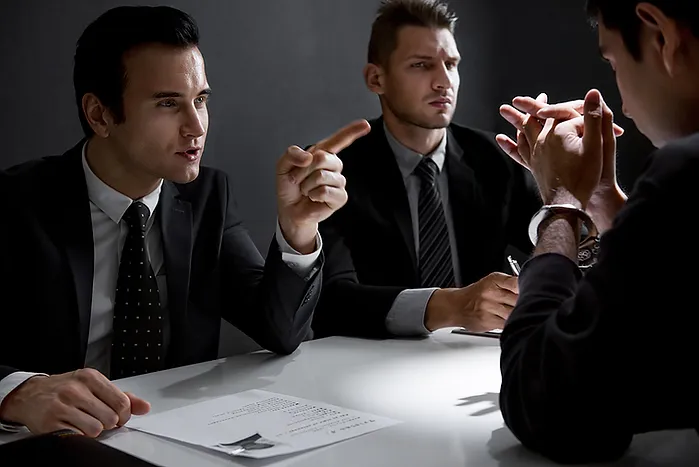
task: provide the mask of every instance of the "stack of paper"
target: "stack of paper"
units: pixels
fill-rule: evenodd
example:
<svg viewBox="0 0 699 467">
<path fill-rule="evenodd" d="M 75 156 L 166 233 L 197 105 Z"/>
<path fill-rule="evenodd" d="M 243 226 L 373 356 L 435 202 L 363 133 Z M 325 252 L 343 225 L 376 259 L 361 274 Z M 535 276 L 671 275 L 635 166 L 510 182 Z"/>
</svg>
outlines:
<svg viewBox="0 0 699 467">
<path fill-rule="evenodd" d="M 255 458 L 264 458 L 293 453 L 342 441 L 400 423 L 394 420 L 325 404 L 261 390 L 251 390 L 223 397 L 152 415 L 132 418 L 126 426 L 130 428 L 223 452 L 231 455 Z"/>
</svg>

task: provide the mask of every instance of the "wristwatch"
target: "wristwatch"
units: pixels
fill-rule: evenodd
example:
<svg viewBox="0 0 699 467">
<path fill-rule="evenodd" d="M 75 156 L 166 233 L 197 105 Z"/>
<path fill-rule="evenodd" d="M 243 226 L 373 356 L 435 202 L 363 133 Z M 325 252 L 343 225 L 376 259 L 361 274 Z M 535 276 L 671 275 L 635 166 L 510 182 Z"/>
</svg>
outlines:
<svg viewBox="0 0 699 467">
<path fill-rule="evenodd" d="M 579 245 L 578 250 L 578 266 L 584 272 L 595 264 L 596 264 L 600 246 L 600 239 L 599 234 L 593 237 L 590 237 Z"/>
<path fill-rule="evenodd" d="M 596 263 L 599 250 L 599 233 L 597 228 L 590 216 L 583 210 L 571 204 L 554 204 L 550 205 L 544 205 L 532 218 L 529 225 L 529 237 L 535 247 L 538 241 L 538 230 L 542 222 L 554 215 L 559 214 L 572 214 L 579 218 L 582 222 L 581 237 L 578 248 L 578 266 L 584 271 L 588 269 Z"/>
</svg>

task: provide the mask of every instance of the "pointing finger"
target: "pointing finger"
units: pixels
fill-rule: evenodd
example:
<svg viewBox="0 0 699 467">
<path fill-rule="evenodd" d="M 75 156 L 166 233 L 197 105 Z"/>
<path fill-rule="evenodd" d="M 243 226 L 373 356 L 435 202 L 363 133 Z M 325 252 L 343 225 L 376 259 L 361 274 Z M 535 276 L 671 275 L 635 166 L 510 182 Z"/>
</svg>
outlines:
<svg viewBox="0 0 699 467">
<path fill-rule="evenodd" d="M 348 125 L 342 128 L 332 135 L 316 144 L 313 149 L 319 149 L 334 154 L 338 153 L 353 143 L 357 139 L 367 134 L 372 129 L 367 121 L 362 119 L 351 123 Z"/>
</svg>

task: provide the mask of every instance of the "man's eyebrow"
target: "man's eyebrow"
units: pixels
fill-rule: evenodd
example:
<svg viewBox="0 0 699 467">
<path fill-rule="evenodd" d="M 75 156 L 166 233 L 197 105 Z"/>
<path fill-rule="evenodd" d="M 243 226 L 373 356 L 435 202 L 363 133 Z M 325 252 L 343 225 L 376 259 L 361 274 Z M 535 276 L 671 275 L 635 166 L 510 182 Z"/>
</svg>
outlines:
<svg viewBox="0 0 699 467">
<path fill-rule="evenodd" d="M 424 55 L 417 54 L 407 57 L 407 60 L 419 59 L 422 60 L 431 60 L 435 57 L 433 57 L 429 55 Z"/>
<path fill-rule="evenodd" d="M 169 98 L 175 98 L 182 97 L 182 94 L 177 92 L 171 92 L 168 91 L 164 92 L 158 92 L 154 94 L 153 94 L 152 98 L 156 99 Z"/>
<path fill-rule="evenodd" d="M 406 58 L 406 60 L 425 60 L 427 61 L 435 59 L 435 56 L 418 54 L 414 54 Z M 460 61 L 461 57 L 459 55 L 455 55 L 453 56 L 447 56 L 448 60 L 453 61 Z"/>
<path fill-rule="evenodd" d="M 158 92 L 152 95 L 153 99 L 172 98 L 179 98 L 184 97 L 182 93 L 171 91 L 165 91 L 163 92 Z M 210 88 L 206 88 L 198 94 L 199 96 L 204 95 L 210 95 L 212 92 Z"/>
</svg>

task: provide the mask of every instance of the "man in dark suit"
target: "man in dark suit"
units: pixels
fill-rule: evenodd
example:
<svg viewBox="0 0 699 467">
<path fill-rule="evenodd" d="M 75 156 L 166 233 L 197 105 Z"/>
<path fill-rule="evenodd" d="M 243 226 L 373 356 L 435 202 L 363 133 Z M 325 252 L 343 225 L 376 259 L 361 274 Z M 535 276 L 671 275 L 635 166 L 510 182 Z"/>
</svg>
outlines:
<svg viewBox="0 0 699 467">
<path fill-rule="evenodd" d="M 503 109 L 503 114 L 519 129 L 520 144 L 500 135 L 505 150 L 533 172 L 546 204 L 532 222 L 534 257 L 522 267 L 519 300 L 501 335 L 501 407 L 505 422 L 523 444 L 561 463 L 584 463 L 613 460 L 625 452 L 635 434 L 652 431 L 699 428 L 698 384 L 694 370 L 697 359 L 696 331 L 699 321 L 692 291 L 699 277 L 692 255 L 696 243 L 696 230 L 688 227 L 699 203 L 696 187 L 699 165 L 699 15 L 698 2 L 662 0 L 587 0 L 590 17 L 597 22 L 600 51 L 615 71 L 624 111 L 657 148 L 628 198 L 618 187 L 614 171 L 616 142 L 612 126 L 613 116 L 596 89 L 588 92 L 583 102 L 548 106 L 526 98 L 515 99 L 514 105 Z M 594 263 L 583 276 L 578 266 L 592 263 L 596 230 L 602 234 Z M 539 63 L 546 63 L 546 57 L 532 57 Z"/>
<path fill-rule="evenodd" d="M 126 422 L 131 414 L 146 413 L 149 404 L 133 395 L 125 395 L 108 381 L 217 358 L 220 318 L 224 317 L 267 349 L 284 355 L 294 351 L 308 333 L 320 286 L 322 261 L 317 224 L 346 202 L 340 161 L 334 154 L 369 129 L 363 120 L 318 143 L 310 153 L 291 146 L 277 164 L 278 225 L 265 262 L 241 223 L 231 196 L 232 189 L 224 172 L 200 166 L 208 125 L 207 99 L 210 93 L 193 18 L 170 7 L 120 7 L 109 11 L 88 26 L 80 38 L 75 55 L 74 81 L 80 120 L 87 137 L 64 155 L 35 160 L 10 169 L 1 178 L 0 211 L 6 216 L 0 228 L 0 282 L 2 338 L 0 349 L 0 418 L 6 426 L 24 425 L 34 432 L 73 429 L 91 436 Z"/>
<path fill-rule="evenodd" d="M 340 153 L 348 183 L 349 203 L 331 218 L 321 224 L 326 256 L 323 291 L 313 322 L 315 337 L 338 334 L 376 337 L 421 335 L 443 327 L 462 326 L 476 332 L 501 328 L 517 299 L 517 278 L 502 273 L 508 244 L 527 254 L 531 248 L 526 231 L 527 221 L 541 204 L 531 176 L 497 147 L 494 134 L 452 124 L 459 86 L 459 54 L 453 34 L 456 19 L 445 4 L 429 1 L 392 0 L 383 3 L 372 28 L 365 78 L 368 88 L 379 96 L 383 117 L 371 122 L 372 131 Z"/>
</svg>

